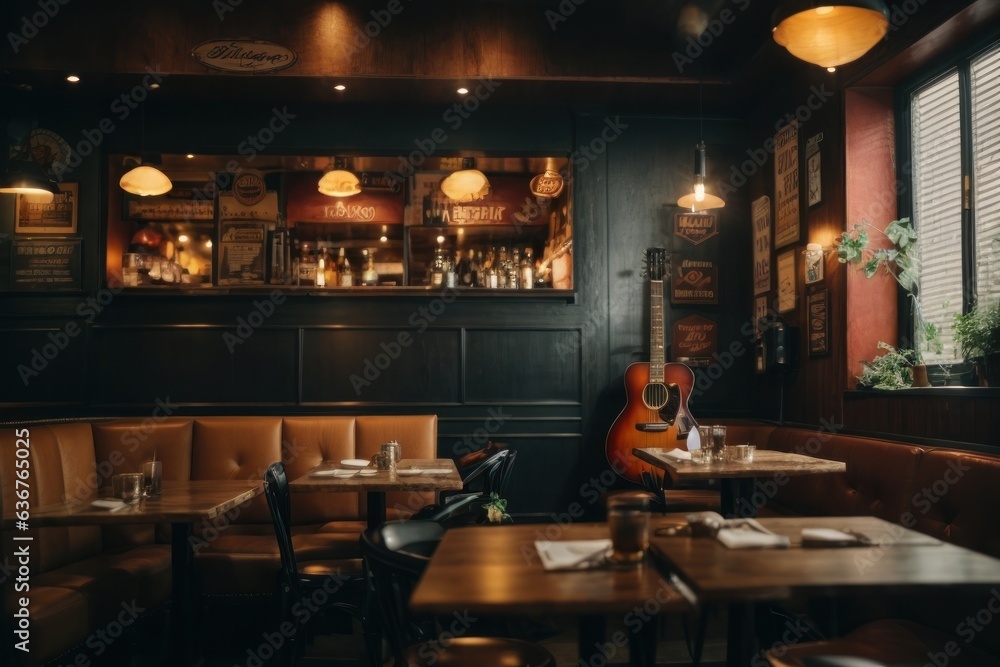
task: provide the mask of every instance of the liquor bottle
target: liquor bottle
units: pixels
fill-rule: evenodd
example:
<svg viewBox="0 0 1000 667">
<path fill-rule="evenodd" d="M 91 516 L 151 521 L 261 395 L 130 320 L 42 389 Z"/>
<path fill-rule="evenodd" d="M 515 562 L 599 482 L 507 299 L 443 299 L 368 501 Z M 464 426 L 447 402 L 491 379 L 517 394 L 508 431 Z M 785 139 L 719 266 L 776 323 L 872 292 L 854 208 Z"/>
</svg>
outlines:
<svg viewBox="0 0 1000 667">
<path fill-rule="evenodd" d="M 499 286 L 497 270 L 496 254 L 495 247 L 491 246 L 489 254 L 487 256 L 485 264 L 485 287 L 495 289 Z"/>
<path fill-rule="evenodd" d="M 271 240 L 271 271 L 270 280 L 271 284 L 288 284 L 290 275 L 290 256 L 289 235 L 284 216 L 279 214 Z"/>
<path fill-rule="evenodd" d="M 367 264 L 361 276 L 362 285 L 367 286 L 377 286 L 378 282 L 378 274 L 373 264 L 374 254 L 366 250 L 364 252 L 367 256 Z"/>
<path fill-rule="evenodd" d="M 324 288 L 327 286 L 326 279 L 326 268 L 328 261 L 327 252 L 324 247 L 319 253 L 317 260 L 316 276 L 315 283 L 316 287 Z"/>
<path fill-rule="evenodd" d="M 507 272 L 507 287 L 510 289 L 517 289 L 520 285 L 520 265 L 521 263 L 519 250 L 514 247 L 512 259 L 508 261 Z"/>
<path fill-rule="evenodd" d="M 520 272 L 520 284 L 522 289 L 534 289 L 534 270 L 533 251 L 531 247 L 526 247 L 521 261 Z"/>
<path fill-rule="evenodd" d="M 435 250 L 430 277 L 430 283 L 432 287 L 439 288 L 444 286 L 444 278 L 445 268 L 444 251 L 439 245 Z"/>
<path fill-rule="evenodd" d="M 326 259 L 326 269 L 325 280 L 327 288 L 333 288 L 340 285 L 340 278 L 338 262 L 339 262 L 339 258 L 336 259 L 327 252 Z"/>
<path fill-rule="evenodd" d="M 482 275 L 482 255 L 481 251 L 475 250 L 470 250 L 470 264 L 471 286 L 476 287 L 482 287 L 483 276 Z"/>
<path fill-rule="evenodd" d="M 453 288 L 457 287 L 458 281 L 457 267 L 456 262 L 450 259 L 447 259 L 445 265 L 445 271 L 444 275 L 445 281 L 445 286 L 449 288 Z"/>
<path fill-rule="evenodd" d="M 342 287 L 354 287 L 353 271 L 349 261 L 345 253 L 345 249 L 341 247 L 340 252 L 339 263 L 340 285 Z"/>
<path fill-rule="evenodd" d="M 507 269 L 507 263 L 508 263 L 506 247 L 501 245 L 497 261 L 496 273 L 497 279 L 497 287 L 503 289 L 507 287 L 508 276 Z"/>
<path fill-rule="evenodd" d="M 469 251 L 469 257 L 464 256 L 463 252 L 460 249 L 456 254 L 456 267 L 455 271 L 457 275 L 457 282 L 460 287 L 469 287 L 474 286 L 474 280 L 472 270 L 472 261 L 473 251 Z"/>
</svg>

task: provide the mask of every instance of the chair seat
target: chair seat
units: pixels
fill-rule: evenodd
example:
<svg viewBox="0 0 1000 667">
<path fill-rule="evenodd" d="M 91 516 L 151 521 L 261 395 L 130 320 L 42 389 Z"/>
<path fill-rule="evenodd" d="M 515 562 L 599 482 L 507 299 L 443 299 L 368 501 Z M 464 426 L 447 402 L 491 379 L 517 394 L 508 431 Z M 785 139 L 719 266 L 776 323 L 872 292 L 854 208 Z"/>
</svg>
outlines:
<svg viewBox="0 0 1000 667">
<path fill-rule="evenodd" d="M 351 577 L 364 577 L 363 559 L 357 559 L 310 561 L 298 561 L 298 568 L 300 577 L 305 580 L 321 580 L 332 576 L 345 575 Z"/>
<path fill-rule="evenodd" d="M 554 667 L 556 663 L 553 655 L 546 649 L 539 645 L 516 639 L 485 637 L 461 637 L 449 640 L 446 646 L 433 642 L 427 642 L 411 646 L 406 653 L 407 665 L 423 667 Z"/>
<path fill-rule="evenodd" d="M 929 661 L 928 656 L 940 654 L 947 657 L 948 667 L 979 666 L 997 663 L 995 659 L 951 636 L 913 622 L 893 619 L 884 619 L 865 624 L 854 630 L 841 639 L 798 644 L 768 652 L 768 662 L 773 667 L 808 667 L 812 665 L 822 665 L 821 657 L 843 659 L 849 657 L 864 659 L 878 664 L 895 665 L 923 665 Z M 945 652 L 945 647 L 950 641 L 962 649 L 956 657 Z"/>
</svg>

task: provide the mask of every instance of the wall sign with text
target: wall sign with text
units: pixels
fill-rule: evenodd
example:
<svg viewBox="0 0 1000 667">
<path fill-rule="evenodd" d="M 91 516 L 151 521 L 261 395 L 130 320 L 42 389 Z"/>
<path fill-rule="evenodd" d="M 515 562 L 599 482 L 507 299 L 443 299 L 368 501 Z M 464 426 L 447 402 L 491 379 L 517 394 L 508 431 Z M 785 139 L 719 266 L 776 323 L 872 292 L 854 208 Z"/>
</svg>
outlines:
<svg viewBox="0 0 1000 667">
<path fill-rule="evenodd" d="M 13 244 L 12 274 L 11 287 L 17 290 L 82 290 L 82 239 L 16 239 Z"/>
<path fill-rule="evenodd" d="M 291 49 L 271 42 L 239 39 L 218 39 L 205 42 L 193 48 L 191 54 L 197 61 L 210 68 L 236 74 L 260 74 L 280 71 L 293 65 L 297 59 L 296 53 Z"/>
<path fill-rule="evenodd" d="M 752 204 L 753 253 L 754 271 L 754 295 L 770 291 L 771 277 L 771 223 L 770 200 L 766 195 L 755 200 Z"/>
<path fill-rule="evenodd" d="M 775 225 L 774 240 L 775 248 L 780 248 L 798 241 L 800 236 L 799 187 L 799 167 L 798 130 L 797 123 L 794 121 L 788 125 L 780 129 L 775 136 L 774 146 L 775 176 Z"/>
<path fill-rule="evenodd" d="M 718 219 L 715 214 L 705 213 L 677 213 L 674 219 L 674 234 L 694 245 L 702 243 L 718 234 Z"/>
<path fill-rule="evenodd" d="M 680 359 L 689 360 L 697 358 L 709 358 L 717 351 L 717 323 L 699 315 L 692 315 L 674 322 L 672 329 L 671 357 L 676 360 Z"/>
<path fill-rule="evenodd" d="M 678 304 L 682 303 L 713 304 L 718 304 L 718 268 L 714 261 L 704 260 L 683 259 L 674 266 L 671 282 L 671 303 Z"/>
<path fill-rule="evenodd" d="M 808 356 L 820 356 L 829 353 L 829 290 L 823 289 L 807 295 L 806 299 L 808 315 Z"/>
</svg>

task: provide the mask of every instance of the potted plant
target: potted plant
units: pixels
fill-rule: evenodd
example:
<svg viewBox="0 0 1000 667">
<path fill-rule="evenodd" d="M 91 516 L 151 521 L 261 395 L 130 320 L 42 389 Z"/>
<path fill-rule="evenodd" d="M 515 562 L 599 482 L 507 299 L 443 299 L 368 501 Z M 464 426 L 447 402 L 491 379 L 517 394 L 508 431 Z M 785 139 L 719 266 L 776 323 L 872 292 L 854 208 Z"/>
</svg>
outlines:
<svg viewBox="0 0 1000 667">
<path fill-rule="evenodd" d="M 923 387 L 930 386 L 922 351 L 940 353 L 943 348 L 937 324 L 925 320 L 918 295 L 919 262 L 917 258 L 917 235 L 909 217 L 889 222 L 883 232 L 866 220 L 854 226 L 839 239 L 837 248 L 838 262 L 859 265 L 868 279 L 882 272 L 890 274 L 906 292 L 914 305 L 917 344 L 914 350 L 898 350 L 884 343 L 879 343 L 879 348 L 888 349 L 910 361 L 912 386 Z M 869 248 L 869 229 L 881 234 L 893 244 L 891 248 Z M 866 372 L 870 369 L 866 363 Z"/>
<path fill-rule="evenodd" d="M 977 307 L 968 313 L 955 315 L 954 338 L 960 349 L 965 360 L 976 362 L 980 378 L 980 384 L 986 386 L 998 383 L 1000 372 L 1000 301 L 991 306 L 983 309 Z"/>
<path fill-rule="evenodd" d="M 880 340 L 877 347 L 887 352 L 876 357 L 871 361 L 862 361 L 863 369 L 861 376 L 857 376 L 859 388 L 890 390 L 908 388 L 913 386 L 913 370 L 917 355 L 916 351 L 906 349 L 900 350 Z"/>
</svg>

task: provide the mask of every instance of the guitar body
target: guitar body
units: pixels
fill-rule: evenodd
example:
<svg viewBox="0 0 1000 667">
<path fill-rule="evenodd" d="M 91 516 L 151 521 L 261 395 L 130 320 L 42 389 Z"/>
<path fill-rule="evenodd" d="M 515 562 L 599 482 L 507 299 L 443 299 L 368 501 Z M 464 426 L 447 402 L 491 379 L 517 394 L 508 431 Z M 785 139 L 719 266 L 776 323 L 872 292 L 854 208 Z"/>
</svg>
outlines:
<svg viewBox="0 0 1000 667">
<path fill-rule="evenodd" d="M 613 424 L 606 439 L 606 457 L 615 472 L 629 481 L 641 483 L 641 472 L 649 465 L 633 456 L 632 448 L 641 448 L 686 449 L 687 433 L 698 426 L 688 410 L 688 400 L 694 386 L 694 373 L 683 363 L 667 363 L 663 365 L 663 382 L 650 382 L 650 364 L 641 362 L 629 365 L 624 375 L 627 397 L 626 405 Z"/>
</svg>

